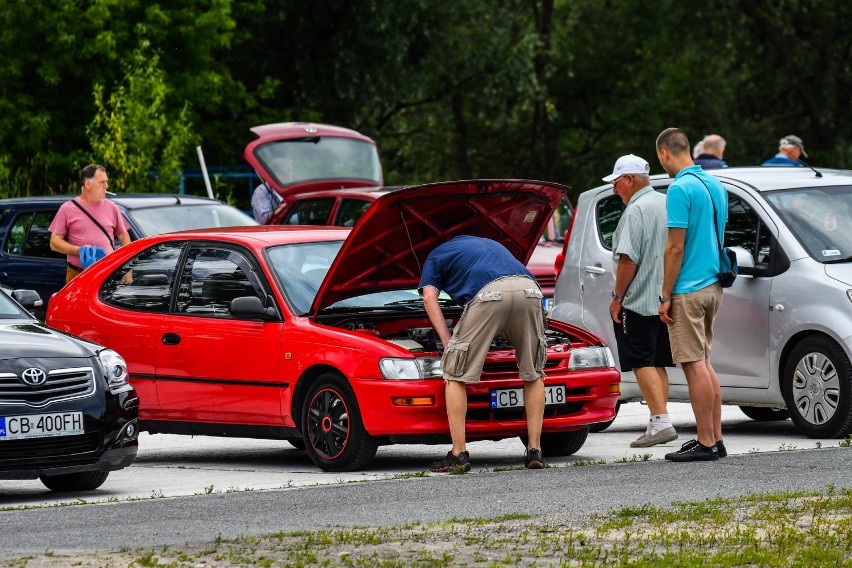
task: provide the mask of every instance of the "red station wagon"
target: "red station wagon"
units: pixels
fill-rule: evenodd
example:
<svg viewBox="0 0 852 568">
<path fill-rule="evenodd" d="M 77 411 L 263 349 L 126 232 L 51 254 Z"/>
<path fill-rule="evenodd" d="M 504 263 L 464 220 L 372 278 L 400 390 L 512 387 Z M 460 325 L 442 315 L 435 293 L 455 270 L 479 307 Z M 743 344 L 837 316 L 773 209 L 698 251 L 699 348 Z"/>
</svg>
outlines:
<svg viewBox="0 0 852 568">
<path fill-rule="evenodd" d="M 527 261 L 565 188 L 552 183 L 506 180 L 480 180 L 419 186 L 388 193 L 376 201 L 354 228 L 270 226 L 186 231 L 137 240 L 94 264 L 53 297 L 47 316 L 49 325 L 113 348 L 127 359 L 131 382 L 139 394 L 141 428 L 150 432 L 285 439 L 306 450 L 313 462 L 325 471 L 360 470 L 371 462 L 379 445 L 395 443 L 447 443 L 449 437 L 440 360 L 442 349 L 416 290 L 425 258 L 437 245 L 458 234 L 473 234 L 501 241 L 522 263 Z M 546 456 L 571 455 L 584 444 L 590 424 L 612 420 L 621 381 L 610 351 L 596 336 L 564 322 L 547 322 L 547 403 L 541 443 Z M 514 350 L 504 337 L 494 339 L 479 384 L 468 385 L 467 439 L 471 440 L 525 437 L 526 427 Z M 463 311 L 447 297 L 443 309 L 452 327 Z"/>
</svg>

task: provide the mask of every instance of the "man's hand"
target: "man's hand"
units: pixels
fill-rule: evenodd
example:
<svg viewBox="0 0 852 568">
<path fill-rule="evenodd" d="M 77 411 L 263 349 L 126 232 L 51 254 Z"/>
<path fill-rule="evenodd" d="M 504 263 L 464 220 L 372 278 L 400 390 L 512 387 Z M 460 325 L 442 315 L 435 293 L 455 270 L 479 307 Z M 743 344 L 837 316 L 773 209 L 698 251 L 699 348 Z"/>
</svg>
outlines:
<svg viewBox="0 0 852 568">
<path fill-rule="evenodd" d="M 661 302 L 658 311 L 661 321 L 667 325 L 672 325 L 673 321 L 672 317 L 670 316 L 671 300 Z"/>
<path fill-rule="evenodd" d="M 444 347 L 446 347 L 451 339 L 451 335 L 448 328 L 438 301 L 439 290 L 432 286 L 425 286 L 423 289 L 423 298 L 425 307 L 430 320 Z"/>
<path fill-rule="evenodd" d="M 617 299 L 613 299 L 610 305 L 610 311 L 611 319 L 616 323 L 621 323 L 622 301 Z"/>
</svg>

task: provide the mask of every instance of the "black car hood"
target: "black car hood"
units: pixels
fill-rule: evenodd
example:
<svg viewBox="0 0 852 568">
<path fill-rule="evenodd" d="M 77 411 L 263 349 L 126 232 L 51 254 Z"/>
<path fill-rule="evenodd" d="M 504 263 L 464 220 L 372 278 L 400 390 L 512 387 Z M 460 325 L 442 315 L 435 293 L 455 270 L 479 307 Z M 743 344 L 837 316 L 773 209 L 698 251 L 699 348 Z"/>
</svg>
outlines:
<svg viewBox="0 0 852 568">
<path fill-rule="evenodd" d="M 21 319 L 0 320 L 0 360 L 34 357 L 43 358 L 87 358 L 95 355 L 99 347 L 95 345 L 51 329 L 35 320 Z"/>
</svg>

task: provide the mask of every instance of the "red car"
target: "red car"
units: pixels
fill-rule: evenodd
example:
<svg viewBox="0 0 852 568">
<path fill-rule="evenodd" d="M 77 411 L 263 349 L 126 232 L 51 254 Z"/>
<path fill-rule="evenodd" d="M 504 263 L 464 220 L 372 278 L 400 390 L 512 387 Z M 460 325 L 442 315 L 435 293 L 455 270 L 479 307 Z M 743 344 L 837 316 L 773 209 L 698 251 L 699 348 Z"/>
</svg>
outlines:
<svg viewBox="0 0 852 568">
<path fill-rule="evenodd" d="M 150 432 L 286 439 L 304 448 L 323 471 L 360 470 L 370 463 L 379 445 L 404 442 L 445 443 L 449 435 L 440 362 L 441 348 L 417 291 L 422 263 L 435 246 L 457 234 L 481 235 L 502 242 L 522 263 L 527 261 L 565 188 L 551 183 L 503 180 L 482 180 L 425 185 L 388 193 L 375 202 L 354 229 L 323 227 L 253 227 L 187 231 L 156 236 L 133 242 L 94 264 L 55 296 L 48 311 L 47 324 L 118 350 L 127 360 L 131 382 L 139 394 L 141 428 Z M 584 444 L 590 424 L 612 420 L 621 377 L 614 367 L 612 355 L 596 336 L 571 325 L 550 320 L 547 335 L 547 405 L 541 442 L 546 456 L 571 455 Z M 526 426 L 520 394 L 522 386 L 511 345 L 500 336 L 494 340 L 480 383 L 468 386 L 469 408 L 467 431 L 469 440 L 525 436 Z M 447 298 L 444 312 L 452 324 L 461 315 L 462 309 Z"/>
<path fill-rule="evenodd" d="M 358 132 L 340 127 L 311 123 L 278 123 L 251 128 L 256 137 L 245 149 L 243 155 L 261 179 L 283 197 L 281 202 L 265 223 L 274 225 L 324 225 L 352 227 L 375 200 L 397 187 L 382 186 L 382 170 L 374 141 Z M 527 265 L 541 287 L 546 299 L 546 310 L 551 308 L 556 279 L 555 261 L 562 248 L 564 234 L 574 211 L 567 197 L 563 197 L 550 222 L 546 225 L 539 243 Z"/>
</svg>

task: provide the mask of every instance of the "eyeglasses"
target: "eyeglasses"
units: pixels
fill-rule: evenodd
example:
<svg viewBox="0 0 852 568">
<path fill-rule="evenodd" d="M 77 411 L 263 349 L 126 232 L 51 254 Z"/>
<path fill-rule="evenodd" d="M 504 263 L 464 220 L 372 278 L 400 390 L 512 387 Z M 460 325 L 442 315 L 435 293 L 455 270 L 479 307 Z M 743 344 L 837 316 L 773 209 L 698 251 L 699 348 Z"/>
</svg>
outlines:
<svg viewBox="0 0 852 568">
<path fill-rule="evenodd" d="M 630 174 L 626 174 L 619 177 L 611 183 L 614 189 L 618 183 L 618 182 L 627 177 L 632 177 L 632 175 Z"/>
</svg>

